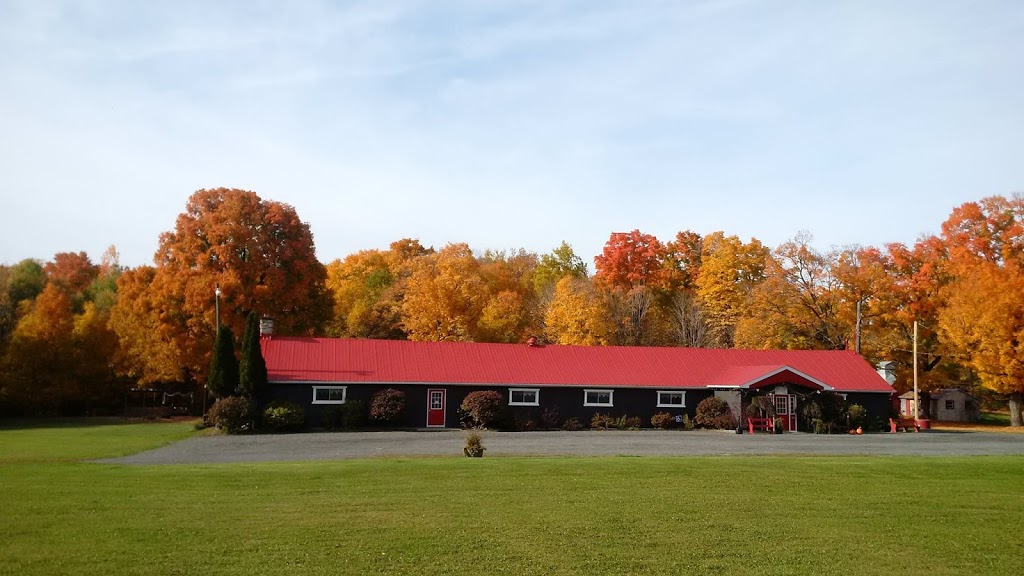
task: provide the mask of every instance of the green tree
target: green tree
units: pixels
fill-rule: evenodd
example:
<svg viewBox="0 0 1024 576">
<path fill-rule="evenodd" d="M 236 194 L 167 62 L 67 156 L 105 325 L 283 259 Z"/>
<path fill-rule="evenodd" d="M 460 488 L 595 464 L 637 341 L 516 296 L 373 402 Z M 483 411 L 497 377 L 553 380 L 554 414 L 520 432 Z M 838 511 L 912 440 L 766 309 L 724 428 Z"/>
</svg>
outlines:
<svg viewBox="0 0 1024 576">
<path fill-rule="evenodd" d="M 241 389 L 252 401 L 257 402 L 265 396 L 268 386 L 267 370 L 260 343 L 259 316 L 254 312 L 250 312 L 247 318 L 246 328 L 242 342 L 242 353 L 239 366 L 240 370 L 239 380 Z"/>
<path fill-rule="evenodd" d="M 217 332 L 216 344 L 211 360 L 209 376 L 207 386 L 212 393 L 221 398 L 236 395 L 236 391 L 239 386 L 239 365 L 234 350 L 235 339 L 230 327 L 223 324 Z"/>
<path fill-rule="evenodd" d="M 7 289 L 12 303 L 16 306 L 19 302 L 27 300 L 34 300 L 43 290 L 47 282 L 47 278 L 42 265 L 39 261 L 32 259 L 25 259 L 11 268 L 7 284 Z"/>
</svg>

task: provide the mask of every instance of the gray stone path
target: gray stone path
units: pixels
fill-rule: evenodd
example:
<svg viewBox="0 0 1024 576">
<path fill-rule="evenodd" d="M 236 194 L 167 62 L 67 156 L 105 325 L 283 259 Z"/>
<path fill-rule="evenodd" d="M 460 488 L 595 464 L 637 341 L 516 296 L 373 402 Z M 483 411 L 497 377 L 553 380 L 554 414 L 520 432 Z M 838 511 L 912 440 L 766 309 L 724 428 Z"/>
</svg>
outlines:
<svg viewBox="0 0 1024 576">
<path fill-rule="evenodd" d="M 851 435 L 818 435 L 795 433 L 776 435 L 758 434 L 753 436 L 721 431 L 643 431 L 483 432 L 486 456 L 515 455 L 654 455 L 658 456 L 807 454 L 814 455 L 904 455 L 941 456 L 1024 454 L 1024 435 L 968 432 L 939 432 Z M 102 460 L 98 462 L 141 465 L 323 460 L 394 456 L 461 455 L 465 435 L 456 429 L 439 431 L 306 433 L 281 435 L 215 436 L 196 437 L 157 449 L 121 458 Z"/>
</svg>

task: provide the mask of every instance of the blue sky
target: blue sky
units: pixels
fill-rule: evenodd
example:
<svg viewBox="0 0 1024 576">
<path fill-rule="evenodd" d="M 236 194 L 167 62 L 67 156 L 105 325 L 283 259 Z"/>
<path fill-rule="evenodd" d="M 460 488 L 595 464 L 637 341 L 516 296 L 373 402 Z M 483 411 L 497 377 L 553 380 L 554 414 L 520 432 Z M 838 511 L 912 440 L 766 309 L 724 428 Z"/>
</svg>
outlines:
<svg viewBox="0 0 1024 576">
<path fill-rule="evenodd" d="M 908 242 L 936 230 L 956 204 L 1024 189 L 1024 3 L 913 1 L 547 1 L 189 2 L 0 0 L 0 186 L 5 216 L 0 227 L 0 263 L 82 249 L 97 259 L 109 244 L 117 245 L 125 265 L 150 263 L 161 232 L 170 230 L 193 190 L 221 186 L 243 188 L 294 206 L 313 231 L 321 261 L 410 236 L 434 246 L 463 241 L 478 250 L 519 248 L 547 252 L 566 239 L 590 265 L 612 231 L 643 230 L 665 240 L 684 229 L 754 236 L 773 246 L 807 229 L 820 247 Z"/>
</svg>

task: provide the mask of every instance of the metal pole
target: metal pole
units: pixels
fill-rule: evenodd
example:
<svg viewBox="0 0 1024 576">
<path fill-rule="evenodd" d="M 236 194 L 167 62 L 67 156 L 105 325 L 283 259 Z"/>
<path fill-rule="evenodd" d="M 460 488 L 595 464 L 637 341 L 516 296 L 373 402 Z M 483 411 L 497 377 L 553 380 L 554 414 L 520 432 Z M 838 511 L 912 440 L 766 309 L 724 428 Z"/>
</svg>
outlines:
<svg viewBox="0 0 1024 576">
<path fill-rule="evenodd" d="M 913 365 L 914 405 L 914 412 L 913 417 L 916 421 L 919 417 L 920 412 L 919 399 L 918 376 L 918 323 L 915 319 L 913 327 Z"/>
<path fill-rule="evenodd" d="M 215 287 L 215 304 L 216 324 L 216 328 L 217 334 L 219 334 L 220 328 L 220 310 L 219 301 L 221 292 L 218 283 Z"/>
</svg>

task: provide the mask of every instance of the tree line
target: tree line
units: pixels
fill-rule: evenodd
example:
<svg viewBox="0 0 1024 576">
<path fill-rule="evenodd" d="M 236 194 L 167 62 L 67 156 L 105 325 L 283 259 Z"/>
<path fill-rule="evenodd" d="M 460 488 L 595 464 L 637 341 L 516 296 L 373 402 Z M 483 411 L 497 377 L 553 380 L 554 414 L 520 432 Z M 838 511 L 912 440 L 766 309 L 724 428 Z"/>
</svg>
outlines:
<svg viewBox="0 0 1024 576">
<path fill-rule="evenodd" d="M 923 236 L 911 246 L 898 243 L 817 250 L 805 232 L 773 248 L 720 231 L 703 235 L 687 229 L 664 241 L 638 230 L 611 234 L 590 275 L 585 261 L 565 242 L 544 255 L 521 250 L 475 252 L 464 242 L 435 249 L 410 238 L 393 242 L 387 250 L 364 250 L 325 264 L 317 261 L 312 232 L 290 205 L 262 199 L 253 192 L 223 188 L 194 192 L 172 230 L 161 233 L 153 265 L 124 268 L 111 247 L 96 265 L 84 252 L 56 254 L 50 261 L 27 260 L 0 268 L 0 414 L 97 413 L 112 410 L 125 390 L 140 386 L 174 386 L 194 389 L 205 384 L 215 337 L 215 289 L 220 288 L 221 323 L 240 335 L 249 315 L 273 317 L 277 334 L 442 341 L 525 342 L 530 336 L 552 344 L 824 349 L 857 348 L 870 362 L 895 361 L 900 390 L 911 386 L 913 325 L 917 320 L 920 380 L 923 389 L 976 383 L 1008 399 L 1013 425 L 1020 425 L 1024 383 L 1024 215 L 1024 196 L 992 196 L 954 208 L 937 235 Z"/>
</svg>

